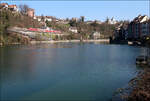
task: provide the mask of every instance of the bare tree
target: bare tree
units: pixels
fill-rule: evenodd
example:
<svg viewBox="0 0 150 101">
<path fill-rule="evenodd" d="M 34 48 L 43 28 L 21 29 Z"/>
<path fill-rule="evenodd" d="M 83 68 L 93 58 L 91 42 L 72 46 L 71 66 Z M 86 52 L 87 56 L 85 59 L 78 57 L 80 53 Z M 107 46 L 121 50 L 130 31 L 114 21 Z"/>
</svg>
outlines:
<svg viewBox="0 0 150 101">
<path fill-rule="evenodd" d="M 29 8 L 29 6 L 25 4 L 23 5 L 19 5 L 20 12 L 23 14 L 27 14 L 27 12 Z"/>
</svg>

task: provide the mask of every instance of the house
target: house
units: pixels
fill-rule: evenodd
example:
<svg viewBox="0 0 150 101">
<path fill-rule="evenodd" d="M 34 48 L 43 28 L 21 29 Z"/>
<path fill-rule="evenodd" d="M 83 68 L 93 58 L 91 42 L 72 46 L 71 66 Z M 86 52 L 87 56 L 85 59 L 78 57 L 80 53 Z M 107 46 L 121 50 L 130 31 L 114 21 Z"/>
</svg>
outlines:
<svg viewBox="0 0 150 101">
<path fill-rule="evenodd" d="M 149 34 L 149 24 L 148 26 L 149 17 L 145 15 L 143 16 L 139 15 L 139 16 L 133 19 L 133 22 L 132 20 L 128 26 L 128 30 L 129 38 L 138 39 L 143 37 L 144 36 L 150 35 Z"/>
<path fill-rule="evenodd" d="M 51 22 L 52 21 L 56 21 L 57 19 L 55 17 L 51 16 L 36 16 L 36 18 L 39 22 L 42 21 L 46 22 L 47 21 Z"/>
<path fill-rule="evenodd" d="M 84 23 L 89 24 L 90 24 L 94 22 L 95 21 L 91 21 L 89 20 Z"/>
<path fill-rule="evenodd" d="M 27 14 L 28 16 L 33 18 L 35 16 L 35 12 L 34 9 L 30 8 L 27 10 Z"/>
<path fill-rule="evenodd" d="M 15 5 L 8 5 L 8 8 L 9 10 L 18 12 L 19 10 L 17 6 Z"/>
<path fill-rule="evenodd" d="M 40 22 L 42 17 L 43 16 L 35 16 L 36 18 L 34 19 L 36 19 Z"/>
<path fill-rule="evenodd" d="M 97 20 L 96 21 L 97 24 L 102 24 L 102 22 Z"/>
<path fill-rule="evenodd" d="M 18 12 L 19 11 L 18 7 L 15 5 L 8 5 L 8 3 L 1 3 L 0 6 L 0 8 L 7 9 L 11 10 L 9 11 Z"/>
<path fill-rule="evenodd" d="M 112 17 L 110 20 L 108 17 L 107 22 L 109 24 L 116 24 L 118 22 Z"/>
<path fill-rule="evenodd" d="M 76 27 L 70 27 L 69 30 L 70 31 L 74 33 L 78 33 L 78 31 Z"/>
<path fill-rule="evenodd" d="M 58 24 L 68 24 L 69 22 L 68 18 L 67 20 L 65 19 L 59 18 L 61 19 L 57 19 L 59 20 L 55 22 Z"/>
<path fill-rule="evenodd" d="M 96 32 L 98 31 L 94 32 L 91 34 L 91 38 L 97 40 L 95 39 L 99 39 L 103 37 L 104 36 L 99 33 L 101 32 Z"/>
<path fill-rule="evenodd" d="M 15 5 L 8 5 L 8 3 L 0 3 L 0 9 L 7 9 L 13 12 L 18 12 L 19 10 L 17 6 Z"/>
<path fill-rule="evenodd" d="M 8 6 L 8 3 L 1 3 L 0 6 L 0 8 L 4 8 L 5 9 L 6 8 L 7 10 Z"/>
<path fill-rule="evenodd" d="M 45 16 L 45 19 L 43 20 L 48 21 L 52 21 L 52 17 L 50 16 Z"/>
<path fill-rule="evenodd" d="M 77 22 L 79 21 L 79 19 L 75 17 L 74 17 L 70 20 Z"/>
<path fill-rule="evenodd" d="M 128 38 L 127 27 L 128 27 L 125 23 L 121 23 L 118 27 L 115 28 L 115 33 L 114 34 L 115 40 L 126 40 Z"/>
<path fill-rule="evenodd" d="M 36 15 L 35 17 L 34 15 L 33 19 L 37 19 Z"/>
</svg>

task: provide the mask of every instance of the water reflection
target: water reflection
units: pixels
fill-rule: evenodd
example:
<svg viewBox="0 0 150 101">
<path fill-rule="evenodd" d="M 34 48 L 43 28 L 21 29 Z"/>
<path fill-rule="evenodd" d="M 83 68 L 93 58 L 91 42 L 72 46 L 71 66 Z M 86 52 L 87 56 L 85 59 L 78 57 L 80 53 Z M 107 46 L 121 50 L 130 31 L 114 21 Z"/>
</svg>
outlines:
<svg viewBox="0 0 150 101">
<path fill-rule="evenodd" d="M 135 59 L 139 54 L 143 52 L 143 48 L 132 47 L 124 45 L 123 46 L 119 45 L 107 45 L 103 44 L 83 43 L 58 43 L 54 44 L 44 44 L 24 46 L 6 47 L 0 48 L 0 58 L 1 60 L 0 65 L 1 79 L 0 85 L 2 85 L 1 89 L 2 95 L 2 100 L 8 100 L 12 99 L 17 100 L 25 99 L 32 100 L 61 100 L 91 100 L 106 101 L 111 98 L 112 95 L 115 90 L 116 89 L 125 85 L 126 85 L 129 80 L 136 74 L 135 72 L 137 69 L 135 63 Z"/>
</svg>

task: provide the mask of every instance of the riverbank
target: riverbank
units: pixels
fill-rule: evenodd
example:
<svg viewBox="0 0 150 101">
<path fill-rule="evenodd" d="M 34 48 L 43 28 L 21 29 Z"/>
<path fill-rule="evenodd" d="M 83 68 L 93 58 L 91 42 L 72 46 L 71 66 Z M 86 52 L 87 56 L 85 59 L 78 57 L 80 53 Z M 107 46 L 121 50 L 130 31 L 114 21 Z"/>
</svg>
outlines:
<svg viewBox="0 0 150 101">
<path fill-rule="evenodd" d="M 127 96 L 128 101 L 150 101 L 150 68 L 146 68 L 142 71 L 144 72 L 139 73 L 139 75 L 137 75 L 137 77 L 133 79 L 132 80 L 130 83 L 132 88 L 131 92 L 128 97 Z"/>
<path fill-rule="evenodd" d="M 57 40 L 45 41 L 31 41 L 27 43 L 30 44 L 42 44 L 40 43 L 44 44 L 57 43 L 67 43 L 72 42 L 70 43 L 83 42 L 97 42 L 108 43 L 109 45 L 110 41 L 109 39 L 99 39 L 97 40 L 81 40 L 83 41 L 79 40 L 59 40 L 55 41 Z M 18 42 L 14 43 L 10 43 L 6 45 L 18 45 L 23 43 L 18 43 L 20 42 L 16 43 Z M 4 46 L 4 44 L 2 43 L 0 43 L 0 46 Z"/>
<path fill-rule="evenodd" d="M 21 45 L 23 43 L 15 42 L 13 43 L 6 44 L 0 43 L 0 46 L 13 45 Z"/>
<path fill-rule="evenodd" d="M 32 41 L 29 43 L 33 44 L 46 43 L 55 43 L 68 42 L 104 42 L 109 43 L 109 39 L 100 39 L 98 40 L 81 40 L 83 41 L 79 40 L 63 40 L 53 41 L 55 40 L 49 41 Z"/>
<path fill-rule="evenodd" d="M 144 68 L 144 70 L 140 70 L 137 75 L 137 76 L 130 80 L 127 86 L 123 88 L 118 88 L 114 94 L 114 95 L 111 100 L 112 101 L 150 101 L 150 68 Z"/>
</svg>

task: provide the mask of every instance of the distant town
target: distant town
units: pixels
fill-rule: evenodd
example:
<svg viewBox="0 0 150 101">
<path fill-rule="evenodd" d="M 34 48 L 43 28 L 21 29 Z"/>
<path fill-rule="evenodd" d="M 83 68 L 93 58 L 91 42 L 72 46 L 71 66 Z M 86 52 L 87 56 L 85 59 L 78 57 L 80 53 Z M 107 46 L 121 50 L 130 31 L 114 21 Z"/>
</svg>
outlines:
<svg viewBox="0 0 150 101">
<path fill-rule="evenodd" d="M 113 43 L 117 43 L 131 41 L 139 41 L 143 40 L 148 39 L 148 38 L 150 34 L 150 18 L 146 15 L 139 15 L 136 17 L 131 21 L 126 20 L 124 21 L 118 21 L 113 18 L 109 19 L 110 18 L 106 18 L 106 21 L 102 22 L 97 20 L 93 21 L 84 21 L 85 17 L 83 15 L 79 18 L 74 18 L 70 19 L 68 18 L 64 19 L 60 19 L 53 16 L 43 16 L 45 15 L 37 16 L 35 14 L 35 10 L 27 5 L 20 5 L 18 6 L 14 4 L 15 5 L 10 5 L 7 3 L 1 3 L 0 6 L 0 10 L 1 14 L 2 22 L 5 26 L 2 28 L 1 35 L 1 44 L 6 43 L 5 38 L 2 36 L 7 33 L 7 36 L 12 37 L 13 37 L 13 33 L 21 38 L 20 40 L 25 39 L 23 40 L 28 40 L 24 43 L 29 43 L 34 40 L 37 41 L 41 41 L 62 40 L 90 40 L 111 39 L 109 40 Z M 20 19 L 21 22 L 17 21 L 10 21 L 14 18 L 15 19 Z M 28 21 L 24 21 L 27 20 L 28 18 Z"/>
</svg>

